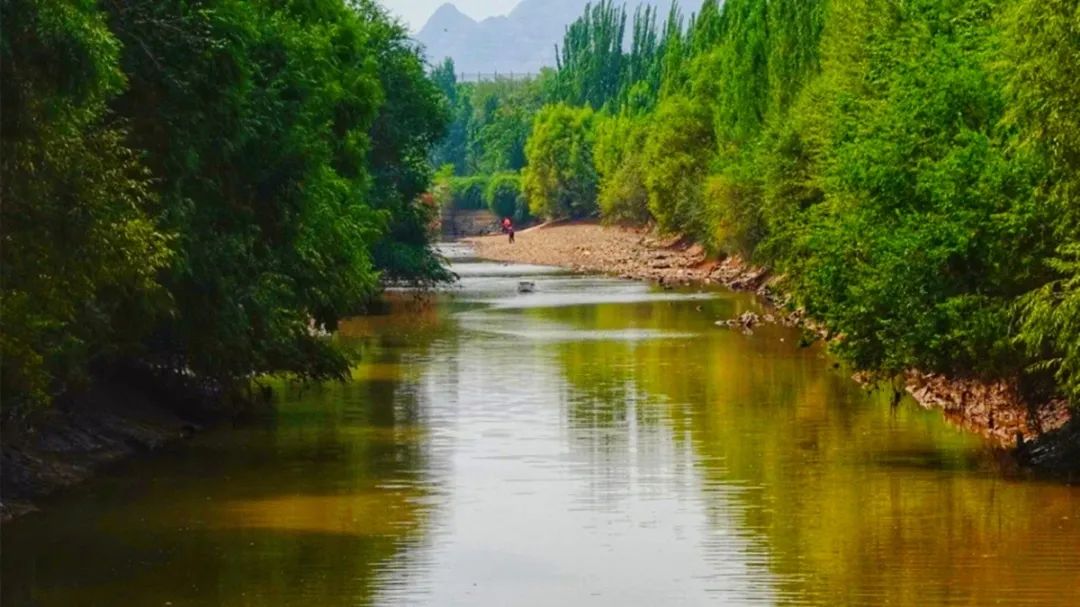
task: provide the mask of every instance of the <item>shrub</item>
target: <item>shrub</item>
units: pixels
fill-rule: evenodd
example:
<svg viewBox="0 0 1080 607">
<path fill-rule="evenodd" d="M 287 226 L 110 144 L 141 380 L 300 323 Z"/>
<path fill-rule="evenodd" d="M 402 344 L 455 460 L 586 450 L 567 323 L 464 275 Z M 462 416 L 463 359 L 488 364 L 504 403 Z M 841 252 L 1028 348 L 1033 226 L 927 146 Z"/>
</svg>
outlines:
<svg viewBox="0 0 1080 607">
<path fill-rule="evenodd" d="M 451 203 L 456 210 L 480 210 L 487 207 L 486 192 L 488 185 L 488 177 L 482 175 L 465 177 L 455 177 L 450 179 L 450 189 Z"/>
<path fill-rule="evenodd" d="M 512 173 L 501 173 L 491 176 L 485 194 L 487 208 L 498 217 L 515 217 L 523 206 L 523 200 L 520 175 Z"/>
</svg>

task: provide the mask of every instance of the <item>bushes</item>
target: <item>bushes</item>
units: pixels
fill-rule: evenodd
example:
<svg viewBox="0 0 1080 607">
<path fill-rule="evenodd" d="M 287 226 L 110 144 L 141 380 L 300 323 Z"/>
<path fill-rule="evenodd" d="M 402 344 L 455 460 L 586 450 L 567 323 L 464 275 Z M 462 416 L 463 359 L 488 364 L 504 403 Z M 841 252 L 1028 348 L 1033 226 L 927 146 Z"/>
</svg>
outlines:
<svg viewBox="0 0 1080 607">
<path fill-rule="evenodd" d="M 1064 392 L 1074 406 L 1080 406 L 1080 246 L 1074 241 L 1060 248 L 1061 257 L 1050 262 L 1051 267 L 1062 277 L 1052 281 L 1027 296 L 1021 301 L 1022 323 L 1019 339 L 1026 347 L 1028 353 L 1035 361 L 1033 370 L 1051 372 Z"/>
<path fill-rule="evenodd" d="M 485 195 L 487 207 L 493 214 L 500 218 L 509 217 L 519 222 L 524 221 L 528 215 L 528 209 L 522 193 L 520 176 L 513 173 L 502 173 L 491 176 Z"/>
<path fill-rule="evenodd" d="M 521 177 L 514 173 L 499 173 L 492 175 L 480 175 L 464 177 L 455 177 L 446 172 L 441 172 L 436 181 L 436 196 L 444 209 L 472 211 L 481 210 L 489 210 L 498 217 L 510 217 L 520 222 L 529 218 L 528 209 L 521 188 Z"/>
<path fill-rule="evenodd" d="M 484 175 L 464 177 L 452 177 L 449 181 L 450 203 L 454 209 L 463 210 L 480 210 L 488 207 L 486 195 L 490 178 Z"/>
</svg>

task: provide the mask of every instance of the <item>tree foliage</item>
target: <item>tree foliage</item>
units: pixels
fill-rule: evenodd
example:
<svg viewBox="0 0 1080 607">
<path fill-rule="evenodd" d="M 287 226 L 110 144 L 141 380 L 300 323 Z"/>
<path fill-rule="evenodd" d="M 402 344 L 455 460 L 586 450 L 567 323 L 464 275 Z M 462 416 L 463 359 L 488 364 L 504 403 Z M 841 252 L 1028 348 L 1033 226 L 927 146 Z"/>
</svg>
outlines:
<svg viewBox="0 0 1080 607">
<path fill-rule="evenodd" d="M 449 107 L 452 120 L 446 135 L 435 148 L 432 155 L 432 164 L 436 166 L 453 165 L 455 174 L 462 176 L 481 174 L 489 175 L 501 172 L 519 172 L 525 165 L 525 144 L 531 130 L 533 118 L 546 97 L 545 89 L 551 87 L 543 79 L 517 80 L 498 80 L 479 82 L 457 82 L 452 61 L 448 59 L 431 73 L 438 82 Z"/>
<path fill-rule="evenodd" d="M 311 330 L 311 322 L 332 328 L 339 317 L 361 310 L 385 280 L 431 281 L 449 277 L 428 241 L 434 208 L 418 202 L 430 181 L 429 149 L 441 135 L 446 119 L 442 98 L 403 29 L 370 0 L 289 2 L 222 0 L 124 0 L 108 3 L 15 1 L 3 3 L 4 399 L 40 400 L 66 388 L 65 378 L 112 359 L 140 359 L 228 383 L 259 373 L 289 372 L 305 377 L 343 376 L 347 359 Z"/>
<path fill-rule="evenodd" d="M 1080 259 L 1080 109 L 1076 101 L 1076 91 L 1080 89 L 1080 5 L 1066 0 L 1039 2 L 1019 0 L 1006 15 L 1005 37 L 1007 62 L 1003 62 L 1010 104 L 1008 117 L 1019 129 L 1017 145 L 1021 150 L 1032 151 L 1045 161 L 1047 167 L 1037 188 L 1038 203 L 1054 216 L 1053 235 L 1060 248 L 1047 263 L 1054 274 L 1053 278 L 1022 301 L 1022 326 L 1019 337 L 1035 361 L 1035 366 L 1052 370 L 1060 384 L 1075 403 L 1080 403 Z"/>
<path fill-rule="evenodd" d="M 159 312 L 166 299 L 156 276 L 170 261 L 169 238 L 153 221 L 158 205 L 146 167 L 126 141 L 127 125 L 108 112 L 107 103 L 124 86 L 125 77 L 119 68 L 120 45 L 92 3 L 59 3 L 35 0 L 13 0 L 0 5 L 3 103 L 0 160 L 3 296 L 0 311 L 0 355 L 2 359 L 2 391 L 8 412 L 20 404 L 41 404 L 83 379 L 89 363 L 134 346 L 146 324 L 145 318 Z"/>
<path fill-rule="evenodd" d="M 713 147 L 713 129 L 707 110 L 694 100 L 680 96 L 670 96 L 663 100 L 652 118 L 643 153 L 644 182 L 648 198 L 648 209 L 662 230 L 671 232 L 680 231 L 703 240 L 708 240 L 708 223 L 705 216 L 706 208 L 703 201 L 704 183 Z"/>
<path fill-rule="evenodd" d="M 514 173 L 500 173 L 491 177 L 485 192 L 485 198 L 488 209 L 498 217 L 511 218 L 519 222 L 528 218 L 528 208 L 524 198 L 522 190 L 521 177 Z"/>
<path fill-rule="evenodd" d="M 1059 389 L 1080 400 L 1076 243 L 1080 241 L 1080 112 L 1075 97 L 1080 84 L 1080 11 L 1074 2 L 916 0 L 900 3 L 877 0 L 711 0 L 686 21 L 675 4 L 660 25 L 652 12 L 637 13 L 630 46 L 612 41 L 628 17 L 614 2 L 593 6 L 568 30 L 547 115 L 594 110 L 595 137 L 574 137 L 537 119 L 529 144 L 526 191 L 548 215 L 568 215 L 549 193 L 596 179 L 599 207 L 606 220 L 655 221 L 661 230 L 683 233 L 715 249 L 744 254 L 778 269 L 797 305 L 804 306 L 836 335 L 835 349 L 863 369 L 891 373 L 914 367 L 954 374 L 1013 379 L 1052 370 Z M 591 143 L 594 168 L 566 161 L 588 155 L 557 140 Z"/>
<path fill-rule="evenodd" d="M 648 193 L 645 183 L 646 165 L 645 151 L 649 133 L 649 124 L 646 119 L 626 113 L 613 116 L 602 116 L 597 119 L 594 159 L 599 182 L 598 203 L 601 214 L 607 221 L 644 222 L 649 220 Z"/>
<path fill-rule="evenodd" d="M 564 104 L 548 106 L 537 115 L 526 149 L 528 164 L 523 174 L 523 186 L 529 205 L 530 212 L 538 216 L 549 218 L 573 217 L 577 218 L 589 216 L 596 211 L 597 178 L 592 155 L 594 134 L 594 112 L 589 108 L 573 108 Z"/>
</svg>

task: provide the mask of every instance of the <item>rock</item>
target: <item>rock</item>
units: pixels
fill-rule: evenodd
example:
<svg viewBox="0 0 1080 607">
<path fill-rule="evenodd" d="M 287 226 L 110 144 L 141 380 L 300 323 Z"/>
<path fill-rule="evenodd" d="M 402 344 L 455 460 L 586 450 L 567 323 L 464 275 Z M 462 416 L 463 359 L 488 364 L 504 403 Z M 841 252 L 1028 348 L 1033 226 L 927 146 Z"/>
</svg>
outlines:
<svg viewBox="0 0 1080 607">
<path fill-rule="evenodd" d="M 718 321 L 716 326 L 722 326 L 730 328 L 740 328 L 745 330 L 749 330 L 761 324 L 763 318 L 756 313 L 747 311 L 738 317 L 739 318 Z"/>
</svg>

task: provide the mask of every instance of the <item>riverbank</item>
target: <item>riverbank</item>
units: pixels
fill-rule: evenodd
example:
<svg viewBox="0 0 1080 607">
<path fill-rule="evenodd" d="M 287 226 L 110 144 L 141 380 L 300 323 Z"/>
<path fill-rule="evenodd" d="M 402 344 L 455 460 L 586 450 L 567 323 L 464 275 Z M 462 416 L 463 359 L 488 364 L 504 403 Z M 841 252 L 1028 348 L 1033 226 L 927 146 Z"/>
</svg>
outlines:
<svg viewBox="0 0 1080 607">
<path fill-rule="evenodd" d="M 205 426 L 228 416 L 230 411 L 219 392 L 188 379 L 135 376 L 128 381 L 102 380 L 79 394 L 62 397 L 49 409 L 24 420 L 7 423 L 0 449 L 0 523 L 37 510 L 41 500 L 88 480 L 105 467 L 128 458 L 161 450 L 188 437 Z"/>
<path fill-rule="evenodd" d="M 595 222 L 569 222 L 542 225 L 518 232 L 513 246 L 505 236 L 474 237 L 466 240 L 473 246 L 478 257 L 490 260 L 566 267 L 576 271 L 608 274 L 628 279 L 645 280 L 666 286 L 693 285 L 717 285 L 737 290 L 757 292 L 774 311 L 770 316 L 785 324 L 796 325 L 824 337 L 826 333 L 802 312 L 783 309 L 785 299 L 780 281 L 765 268 L 751 265 L 735 256 L 720 260 L 709 257 L 701 246 L 676 237 L 661 238 L 648 229 L 600 225 Z M 942 411 L 948 419 L 967 430 L 981 434 L 998 447 L 1013 450 L 1032 466 L 1080 474 L 1080 462 L 1059 454 L 1070 451 L 1068 438 L 1079 435 L 1065 428 L 1071 417 L 1064 401 L 1032 406 L 1021 398 L 1015 386 L 1006 381 L 988 382 L 955 379 L 912 371 L 904 377 L 903 388 L 922 407 Z M 762 320 L 756 317 L 742 320 L 732 319 L 734 326 L 745 327 Z M 1044 440 L 1053 442 L 1054 446 L 1042 446 Z"/>
<path fill-rule="evenodd" d="M 538 226 L 515 233 L 515 245 L 510 245 L 505 235 L 467 238 L 479 257 L 492 260 L 564 267 L 577 271 L 609 274 L 629 279 L 646 280 L 665 285 L 718 284 L 742 290 L 757 290 L 769 276 L 765 269 L 751 266 L 734 257 L 720 261 L 708 258 L 703 247 L 676 237 L 661 238 L 642 228 L 604 226 L 594 222 L 566 222 Z"/>
</svg>

